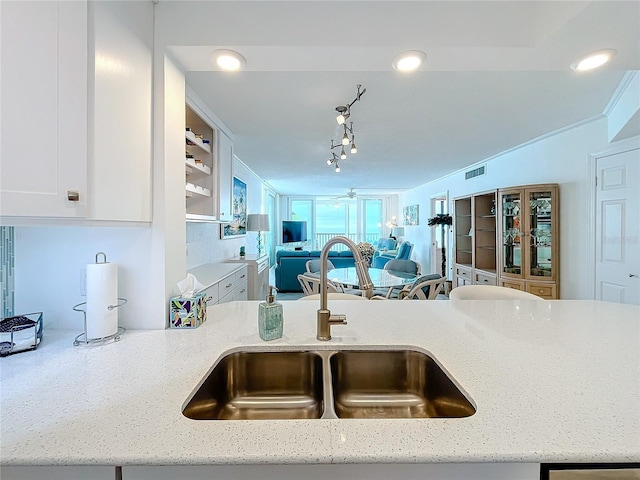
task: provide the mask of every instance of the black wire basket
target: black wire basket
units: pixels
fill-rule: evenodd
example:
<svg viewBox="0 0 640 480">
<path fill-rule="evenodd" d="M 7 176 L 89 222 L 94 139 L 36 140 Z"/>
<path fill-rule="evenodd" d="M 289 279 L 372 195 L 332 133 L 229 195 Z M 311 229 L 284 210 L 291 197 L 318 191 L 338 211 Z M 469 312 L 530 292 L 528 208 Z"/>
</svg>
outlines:
<svg viewBox="0 0 640 480">
<path fill-rule="evenodd" d="M 4 318 L 0 321 L 0 356 L 6 356 L 15 353 L 36 349 L 42 340 L 43 334 L 43 312 L 35 312 Z"/>
</svg>

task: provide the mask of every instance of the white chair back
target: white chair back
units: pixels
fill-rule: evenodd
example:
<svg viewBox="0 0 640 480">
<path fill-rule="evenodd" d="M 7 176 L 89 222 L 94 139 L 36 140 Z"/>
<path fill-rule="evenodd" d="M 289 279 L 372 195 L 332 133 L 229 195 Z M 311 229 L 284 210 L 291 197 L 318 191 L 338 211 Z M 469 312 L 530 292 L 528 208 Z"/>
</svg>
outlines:
<svg viewBox="0 0 640 480">
<path fill-rule="evenodd" d="M 486 285 L 465 285 L 454 288 L 449 295 L 450 300 L 518 300 L 543 300 L 542 298 L 527 292 L 506 287 Z"/>
<path fill-rule="evenodd" d="M 400 292 L 398 298 L 404 300 L 410 300 L 414 299 L 423 300 L 435 300 L 440 292 L 446 281 L 446 277 L 419 279 L 411 285 L 411 287 L 408 291 L 404 289 Z"/>
<path fill-rule="evenodd" d="M 302 274 L 298 274 L 297 278 L 302 288 L 305 295 L 311 295 L 320 293 L 321 282 L 320 278 L 316 277 L 309 276 Z M 327 280 L 327 291 L 329 292 L 338 293 L 338 290 L 335 285 L 331 282 Z"/>
</svg>

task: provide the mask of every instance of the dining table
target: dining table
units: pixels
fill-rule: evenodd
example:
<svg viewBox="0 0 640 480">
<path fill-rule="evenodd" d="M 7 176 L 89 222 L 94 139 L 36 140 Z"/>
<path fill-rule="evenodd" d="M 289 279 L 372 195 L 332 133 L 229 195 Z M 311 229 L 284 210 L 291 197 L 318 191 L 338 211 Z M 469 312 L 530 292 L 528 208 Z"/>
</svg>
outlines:
<svg viewBox="0 0 640 480">
<path fill-rule="evenodd" d="M 402 288 L 403 286 L 412 284 L 417 279 L 418 275 L 406 272 L 387 270 L 381 268 L 369 267 L 368 272 L 374 287 L 379 289 L 388 288 Z M 359 287 L 359 280 L 355 267 L 345 267 L 341 268 L 335 268 L 328 271 L 327 278 L 332 282 L 346 286 L 355 287 Z"/>
</svg>

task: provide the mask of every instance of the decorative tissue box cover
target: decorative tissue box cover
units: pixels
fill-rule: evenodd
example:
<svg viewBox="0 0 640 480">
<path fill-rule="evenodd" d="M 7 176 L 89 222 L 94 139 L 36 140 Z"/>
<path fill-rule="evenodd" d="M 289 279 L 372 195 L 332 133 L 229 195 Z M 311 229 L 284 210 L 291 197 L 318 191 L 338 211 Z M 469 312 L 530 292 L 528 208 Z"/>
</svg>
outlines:
<svg viewBox="0 0 640 480">
<path fill-rule="evenodd" d="M 170 300 L 170 328 L 196 328 L 206 320 L 206 307 L 205 292 L 197 294 L 195 297 L 172 297 Z"/>
</svg>

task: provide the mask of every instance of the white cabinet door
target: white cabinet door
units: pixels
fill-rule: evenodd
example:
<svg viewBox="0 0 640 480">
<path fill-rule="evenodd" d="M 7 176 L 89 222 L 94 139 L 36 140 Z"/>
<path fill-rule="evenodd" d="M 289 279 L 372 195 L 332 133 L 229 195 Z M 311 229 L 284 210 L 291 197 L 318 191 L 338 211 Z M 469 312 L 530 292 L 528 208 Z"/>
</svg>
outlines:
<svg viewBox="0 0 640 480">
<path fill-rule="evenodd" d="M 220 130 L 218 132 L 218 175 L 219 197 L 218 220 L 232 220 L 232 210 L 231 206 L 232 198 L 232 176 L 233 154 L 233 142 L 225 133 Z"/>
<path fill-rule="evenodd" d="M 134 221 L 151 221 L 152 72 L 153 30 L 153 4 L 149 2 L 90 2 L 89 9 L 90 27 L 90 49 L 93 53 L 90 63 L 90 94 L 89 125 L 91 142 L 89 156 L 89 217 L 93 220 Z"/>
<path fill-rule="evenodd" d="M 0 167 L 2 171 L 0 182 L 0 215 L 7 216 L 80 217 L 85 216 L 87 201 L 87 7 L 86 2 L 16 1 L 1 1 L 0 5 L 1 29 L 1 118 Z"/>
</svg>

